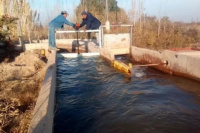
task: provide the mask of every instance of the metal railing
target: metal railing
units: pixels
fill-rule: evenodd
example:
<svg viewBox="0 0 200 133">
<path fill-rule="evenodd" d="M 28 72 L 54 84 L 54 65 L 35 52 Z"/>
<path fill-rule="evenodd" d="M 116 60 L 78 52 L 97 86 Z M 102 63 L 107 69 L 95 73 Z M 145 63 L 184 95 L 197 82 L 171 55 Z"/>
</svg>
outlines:
<svg viewBox="0 0 200 133">
<path fill-rule="evenodd" d="M 57 34 L 68 33 L 85 33 L 86 32 L 87 33 L 92 32 L 99 33 L 99 36 L 98 34 L 99 37 L 99 41 L 98 39 L 99 43 L 99 47 L 102 47 L 103 43 L 101 43 L 105 41 L 103 41 L 104 39 L 104 35 L 103 37 L 104 33 L 104 28 L 106 28 L 106 25 L 102 25 L 99 29 L 93 30 L 85 30 L 87 31 L 81 30 L 67 31 L 56 31 Z M 132 40 L 133 36 L 133 25 L 124 24 L 122 25 L 110 25 L 110 27 L 130 27 L 130 48 L 132 46 L 132 42 L 133 38 Z"/>
<path fill-rule="evenodd" d="M 85 30 L 87 31 L 81 30 L 67 31 L 56 31 L 57 34 L 68 33 L 83 33 L 85 32 L 90 33 L 88 32 L 92 33 L 91 32 L 99 33 L 98 37 L 99 35 L 99 47 L 102 47 L 102 38 L 101 33 L 102 35 L 101 30 L 102 29 L 97 29 L 95 30 Z"/>
</svg>

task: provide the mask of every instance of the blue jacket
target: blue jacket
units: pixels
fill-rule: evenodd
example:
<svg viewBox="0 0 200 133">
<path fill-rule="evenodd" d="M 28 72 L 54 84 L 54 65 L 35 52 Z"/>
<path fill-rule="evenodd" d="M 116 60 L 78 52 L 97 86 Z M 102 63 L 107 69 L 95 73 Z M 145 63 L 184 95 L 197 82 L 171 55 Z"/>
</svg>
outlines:
<svg viewBox="0 0 200 133">
<path fill-rule="evenodd" d="M 49 26 L 56 28 L 54 29 L 63 28 L 63 25 L 66 24 L 70 26 L 73 26 L 74 28 L 75 24 L 70 22 L 64 17 L 62 16 L 64 15 L 58 15 L 57 17 L 52 20 L 49 24 Z"/>
<path fill-rule="evenodd" d="M 101 22 L 90 13 L 87 13 L 87 18 L 85 19 L 83 19 L 82 24 L 81 22 L 80 27 L 83 27 L 86 23 L 86 29 L 85 27 L 86 30 L 93 29 L 91 30 L 95 29 L 98 29 L 100 27 L 101 23 Z"/>
</svg>

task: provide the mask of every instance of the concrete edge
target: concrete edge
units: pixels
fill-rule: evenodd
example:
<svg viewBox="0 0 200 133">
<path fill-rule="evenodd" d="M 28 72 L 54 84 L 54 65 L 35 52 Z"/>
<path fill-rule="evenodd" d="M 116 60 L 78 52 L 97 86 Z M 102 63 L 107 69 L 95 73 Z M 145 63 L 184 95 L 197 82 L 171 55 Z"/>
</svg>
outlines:
<svg viewBox="0 0 200 133">
<path fill-rule="evenodd" d="M 115 56 L 118 55 L 130 55 L 130 48 L 123 48 L 115 49 L 101 48 L 100 51 L 101 56 L 110 62 L 113 62 L 115 60 Z"/>
<path fill-rule="evenodd" d="M 55 108 L 55 99 L 56 81 L 56 56 L 57 52 L 53 51 L 50 55 L 48 62 L 46 68 L 47 66 L 46 74 L 43 82 L 42 87 L 39 93 L 38 99 L 37 100 L 36 105 L 34 109 L 33 115 L 29 129 L 28 133 L 52 133 L 53 131 L 54 110 Z"/>
<path fill-rule="evenodd" d="M 194 57 L 189 55 L 185 55 L 181 53 L 175 51 L 165 50 L 163 52 L 159 52 L 154 50 L 151 50 L 143 48 L 136 47 L 132 46 L 131 54 L 134 61 L 146 64 L 161 64 L 156 66 L 151 66 L 156 69 L 170 74 L 192 79 L 198 81 L 200 81 L 200 66 L 198 65 L 200 62 L 200 57 Z M 167 64 L 163 64 L 166 60 Z"/>
<path fill-rule="evenodd" d="M 25 50 L 29 50 L 42 49 L 46 49 L 44 50 L 48 49 L 49 45 L 48 47 L 48 43 L 34 43 L 32 44 L 25 44 Z"/>
<path fill-rule="evenodd" d="M 97 56 L 100 56 L 100 53 L 96 52 L 98 53 L 80 53 L 82 54 L 72 53 L 63 54 L 61 53 L 57 54 L 58 59 L 59 58 L 63 57 L 66 58 L 70 58 L 83 57 Z"/>
</svg>

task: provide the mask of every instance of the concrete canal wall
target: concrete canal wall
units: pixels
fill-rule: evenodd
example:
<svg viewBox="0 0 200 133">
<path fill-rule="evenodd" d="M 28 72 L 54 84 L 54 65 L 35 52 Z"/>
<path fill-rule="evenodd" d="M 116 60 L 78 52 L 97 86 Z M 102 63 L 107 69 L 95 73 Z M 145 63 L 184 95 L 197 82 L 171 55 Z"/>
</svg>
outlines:
<svg viewBox="0 0 200 133">
<path fill-rule="evenodd" d="M 100 49 L 100 52 L 101 56 L 108 60 L 112 62 L 115 60 L 115 55 L 120 55 L 129 54 L 130 52 L 130 34 L 125 33 L 123 34 L 105 34 L 103 38 L 103 42 L 104 46 Z"/>
<path fill-rule="evenodd" d="M 46 74 L 38 97 L 31 122 L 29 129 L 29 133 L 52 133 L 53 131 L 53 121 L 55 109 L 54 110 L 55 104 L 55 98 L 56 80 L 56 52 L 52 52 L 48 60 Z"/>
<path fill-rule="evenodd" d="M 133 60 L 144 64 L 161 64 L 157 66 L 152 66 L 155 68 L 161 71 L 166 72 L 173 75 L 176 75 L 189 78 L 200 81 L 200 51 L 180 51 L 178 52 L 169 50 L 165 50 L 162 52 L 141 48 L 136 47 L 132 47 L 131 49 L 131 53 Z M 164 64 L 162 63 L 167 62 L 167 64 Z"/>
</svg>

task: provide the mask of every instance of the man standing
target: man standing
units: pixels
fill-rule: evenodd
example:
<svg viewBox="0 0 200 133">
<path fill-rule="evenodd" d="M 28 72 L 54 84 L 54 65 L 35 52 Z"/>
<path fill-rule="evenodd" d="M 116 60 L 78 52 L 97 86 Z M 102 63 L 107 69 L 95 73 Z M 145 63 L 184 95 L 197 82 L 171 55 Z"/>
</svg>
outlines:
<svg viewBox="0 0 200 133">
<path fill-rule="evenodd" d="M 100 25 L 101 27 L 101 22 L 90 13 L 88 12 L 83 11 L 81 14 L 83 19 L 81 24 L 80 25 L 80 27 L 84 27 L 82 26 L 86 25 L 86 29 L 85 27 L 84 31 L 87 30 L 92 30 L 99 29 Z M 97 32 L 96 34 L 97 42 L 99 40 L 98 37 L 99 37 Z M 75 25 L 78 26 L 79 26 L 79 25 Z"/>
<path fill-rule="evenodd" d="M 66 18 L 68 14 L 66 11 L 62 11 L 60 15 L 59 15 L 55 18 L 49 23 L 49 50 L 60 50 L 56 48 L 55 37 L 55 30 L 61 28 L 65 27 L 64 26 L 64 24 L 66 24 L 75 28 L 75 24 L 68 21 Z"/>
</svg>

